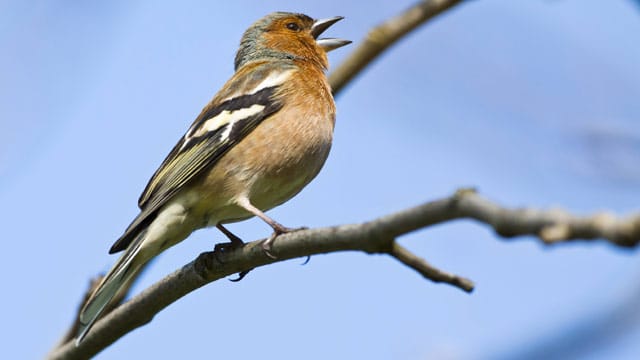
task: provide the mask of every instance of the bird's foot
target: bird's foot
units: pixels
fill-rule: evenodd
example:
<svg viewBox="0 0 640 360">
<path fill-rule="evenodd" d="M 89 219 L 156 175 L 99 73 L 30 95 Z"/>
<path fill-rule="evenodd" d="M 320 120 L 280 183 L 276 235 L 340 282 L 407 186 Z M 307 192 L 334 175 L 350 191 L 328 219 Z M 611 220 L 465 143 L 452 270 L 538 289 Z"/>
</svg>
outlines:
<svg viewBox="0 0 640 360">
<path fill-rule="evenodd" d="M 225 243 L 221 243 L 215 244 L 214 249 L 214 253 L 216 257 L 216 260 L 221 263 L 224 263 L 219 257 L 220 254 L 227 253 L 243 247 L 244 246 L 244 242 L 237 243 L 235 242 L 223 242 Z"/>
<path fill-rule="evenodd" d="M 236 250 L 243 247 L 245 244 L 239 237 L 232 233 L 227 229 L 218 223 L 217 228 L 231 241 L 223 243 L 219 243 L 215 245 L 213 253 L 216 259 L 221 265 L 225 263 L 220 259 L 219 255 L 223 253 Z M 249 269 L 238 273 L 238 278 L 229 280 L 233 282 L 237 282 L 241 280 L 253 269 Z"/>
<path fill-rule="evenodd" d="M 269 238 L 264 241 L 261 246 L 264 253 L 270 258 L 274 260 L 278 258 L 271 252 L 272 248 L 272 245 L 278 235 L 294 232 L 308 229 L 308 227 L 290 228 L 282 225 L 278 223 L 274 223 L 272 227 L 273 227 L 274 231 Z"/>
<path fill-rule="evenodd" d="M 219 254 L 235 250 L 243 247 L 245 243 L 239 237 L 232 233 L 227 229 L 220 224 L 218 224 L 217 227 L 230 241 L 229 242 L 219 243 L 214 246 L 214 254 L 218 262 L 223 263 L 219 258 Z"/>
</svg>

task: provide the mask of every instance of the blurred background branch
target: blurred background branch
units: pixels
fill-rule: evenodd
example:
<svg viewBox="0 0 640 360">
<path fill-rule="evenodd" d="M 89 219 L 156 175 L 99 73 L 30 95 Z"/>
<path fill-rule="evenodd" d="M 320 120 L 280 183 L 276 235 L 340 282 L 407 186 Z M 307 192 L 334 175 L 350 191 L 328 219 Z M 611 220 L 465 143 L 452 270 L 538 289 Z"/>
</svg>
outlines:
<svg viewBox="0 0 640 360">
<path fill-rule="evenodd" d="M 335 95 L 339 94 L 342 89 L 354 78 L 360 74 L 367 66 L 389 47 L 409 33 L 432 18 L 453 7 L 463 2 L 465 0 L 424 0 L 417 3 L 405 11 L 389 19 L 370 30 L 365 39 L 363 39 L 352 53 L 329 74 L 329 81 Z"/>
</svg>

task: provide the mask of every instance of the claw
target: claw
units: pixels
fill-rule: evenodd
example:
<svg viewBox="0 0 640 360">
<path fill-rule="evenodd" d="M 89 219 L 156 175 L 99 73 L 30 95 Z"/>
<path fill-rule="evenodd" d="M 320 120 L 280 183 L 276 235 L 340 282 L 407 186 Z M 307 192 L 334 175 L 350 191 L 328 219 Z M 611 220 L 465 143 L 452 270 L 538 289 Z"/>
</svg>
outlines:
<svg viewBox="0 0 640 360">
<path fill-rule="evenodd" d="M 262 249 L 265 255 L 274 260 L 278 259 L 277 258 L 276 256 L 271 253 L 272 245 L 275 239 L 279 234 L 278 235 L 275 231 L 272 235 L 261 244 Z"/>
<path fill-rule="evenodd" d="M 301 265 L 302 266 L 307 265 L 310 260 L 311 256 L 309 255 L 308 255 L 305 260 Z"/>
<path fill-rule="evenodd" d="M 229 279 L 229 281 L 234 282 L 238 282 L 244 278 L 252 269 L 248 270 L 246 270 L 239 273 L 238 274 L 238 278 L 234 279 Z"/>
</svg>

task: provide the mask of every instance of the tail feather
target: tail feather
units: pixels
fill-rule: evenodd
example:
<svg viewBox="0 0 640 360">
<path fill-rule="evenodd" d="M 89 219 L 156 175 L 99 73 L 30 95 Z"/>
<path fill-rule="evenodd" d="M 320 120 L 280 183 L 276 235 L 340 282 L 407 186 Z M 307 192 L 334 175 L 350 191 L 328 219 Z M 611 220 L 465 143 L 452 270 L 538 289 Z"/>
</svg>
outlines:
<svg viewBox="0 0 640 360">
<path fill-rule="evenodd" d="M 146 233 L 146 229 L 138 234 L 112 268 L 107 274 L 85 304 L 80 313 L 79 319 L 80 325 L 79 332 L 76 341 L 76 346 L 80 343 L 110 302 L 123 286 L 136 275 L 145 261 L 138 256 Z"/>
</svg>

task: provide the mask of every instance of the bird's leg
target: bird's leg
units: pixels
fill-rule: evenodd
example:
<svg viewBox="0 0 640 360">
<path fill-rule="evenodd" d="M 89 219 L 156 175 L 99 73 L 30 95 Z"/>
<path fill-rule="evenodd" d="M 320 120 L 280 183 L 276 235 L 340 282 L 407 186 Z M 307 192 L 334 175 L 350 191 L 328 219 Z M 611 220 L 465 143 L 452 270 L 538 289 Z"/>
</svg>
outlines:
<svg viewBox="0 0 640 360">
<path fill-rule="evenodd" d="M 228 250 L 233 250 L 241 247 L 245 244 L 240 238 L 231 232 L 227 229 L 221 224 L 217 224 L 216 226 L 231 242 L 220 243 L 216 244 L 214 248 L 214 252 L 224 252 Z"/>
<path fill-rule="evenodd" d="M 284 226 L 271 218 L 259 209 L 252 205 L 248 199 L 244 199 L 246 200 L 239 202 L 239 205 L 254 215 L 258 217 L 271 226 L 274 231 L 269 238 L 268 238 L 262 243 L 262 247 L 264 254 L 273 259 L 278 259 L 270 252 L 273 243 L 276 237 L 283 234 L 306 229 L 306 227 L 296 228 L 291 228 Z"/>
<path fill-rule="evenodd" d="M 227 243 L 220 243 L 215 245 L 215 249 L 225 250 L 228 249 L 234 249 L 242 247 L 245 243 L 240 238 L 227 229 L 221 224 L 217 224 L 216 227 L 219 230 L 231 241 Z"/>
<path fill-rule="evenodd" d="M 244 246 L 244 242 L 237 236 L 227 229 L 221 224 L 217 224 L 216 227 L 231 241 L 229 242 L 216 244 L 214 248 L 214 255 L 216 258 L 216 260 L 222 264 L 223 262 L 219 259 L 218 254 L 229 250 L 233 250 Z M 238 278 L 229 280 L 233 282 L 237 282 L 243 279 L 252 269 L 243 271 L 238 274 Z"/>
</svg>

